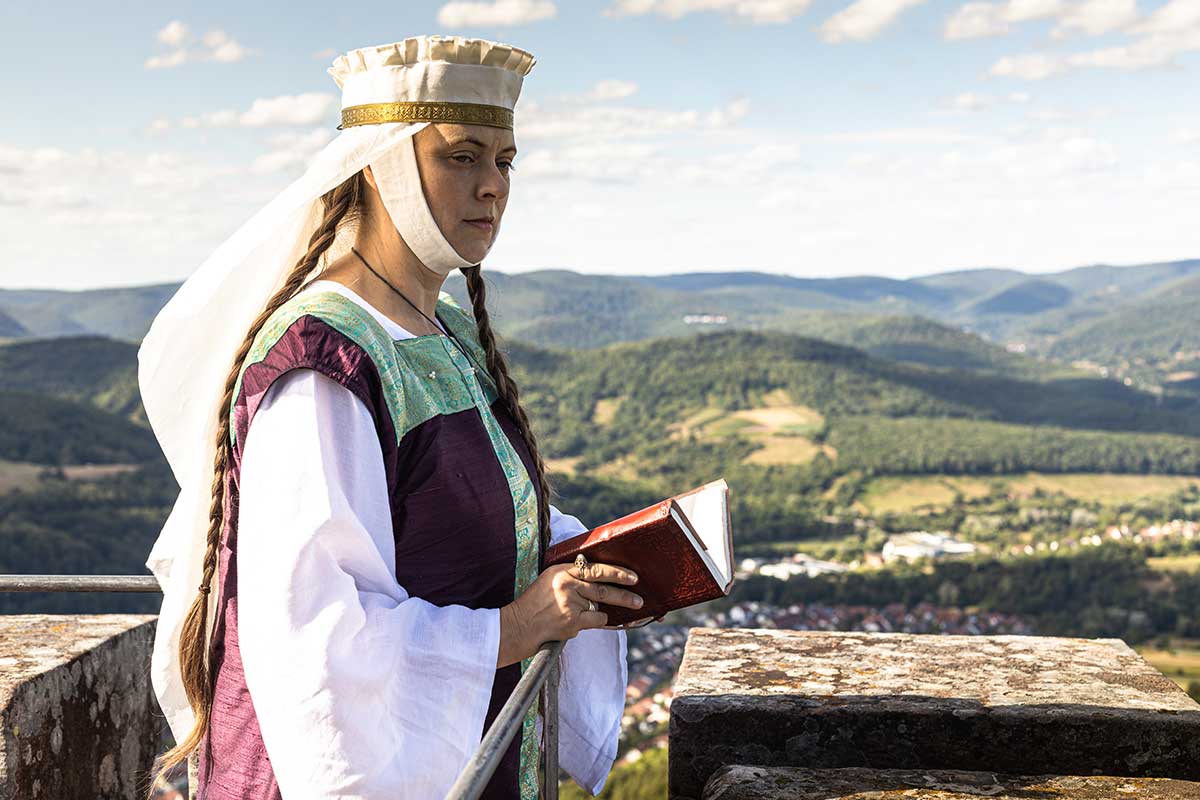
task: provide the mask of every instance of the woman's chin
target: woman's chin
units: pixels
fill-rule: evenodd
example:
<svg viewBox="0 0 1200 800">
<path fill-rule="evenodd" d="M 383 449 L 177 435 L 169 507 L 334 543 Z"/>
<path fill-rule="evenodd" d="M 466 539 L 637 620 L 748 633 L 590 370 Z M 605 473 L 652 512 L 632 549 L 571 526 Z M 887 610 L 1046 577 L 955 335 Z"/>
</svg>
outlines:
<svg viewBox="0 0 1200 800">
<path fill-rule="evenodd" d="M 491 242 L 484 243 L 480 241 L 462 243 L 455 246 L 456 251 L 463 259 L 475 264 L 480 263 L 491 249 Z"/>
</svg>

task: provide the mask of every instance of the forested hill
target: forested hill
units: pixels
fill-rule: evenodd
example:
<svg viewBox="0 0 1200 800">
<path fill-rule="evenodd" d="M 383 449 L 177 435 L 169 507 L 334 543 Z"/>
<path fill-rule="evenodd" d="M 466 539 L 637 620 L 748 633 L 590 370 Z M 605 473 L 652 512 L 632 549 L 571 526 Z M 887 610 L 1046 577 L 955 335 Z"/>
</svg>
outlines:
<svg viewBox="0 0 1200 800">
<path fill-rule="evenodd" d="M 825 517 L 853 498 L 841 496 L 865 475 L 992 474 L 1022 471 L 1200 474 L 1200 410 L 1194 400 L 1145 393 L 1116 381 L 1093 378 L 1020 377 L 882 359 L 852 347 L 788 333 L 727 330 L 695 336 L 671 337 L 588 350 L 550 349 L 510 340 L 504 343 L 564 504 L 584 520 L 608 519 L 721 475 L 737 488 L 735 527 L 743 544 L 818 536 Z M 91 562 L 116 572 L 137 572 L 177 491 L 137 402 L 135 346 L 94 336 L 14 342 L 0 347 L 0 364 L 17 390 L 0 392 L 0 412 L 6 417 L 0 460 L 0 572 L 76 571 Z M 70 479 L 58 468 L 91 463 L 134 470 L 91 484 Z M 113 519 L 123 527 L 119 545 L 110 544 Z M 53 561 L 55 552 L 71 553 L 70 566 Z"/>
<path fill-rule="evenodd" d="M 954 366 L 1028 377 L 1041 376 L 1054 367 L 1014 357 L 1005 347 L 1067 361 L 1086 360 L 1122 370 L 1136 378 L 1193 392 L 1185 374 L 1200 369 L 1200 340 L 1188 312 L 1200 293 L 1200 259 L 1120 267 L 1097 265 L 1053 273 L 1031 274 L 1009 269 L 982 269 L 943 273 L 902 280 L 873 276 L 813 278 L 756 272 L 695 273 L 660 276 L 593 275 L 561 270 L 510 273 L 485 269 L 491 312 L 499 332 L 539 345 L 585 348 L 726 329 L 793 332 L 860 347 L 873 354 L 939 366 Z M 78 291 L 0 290 L 0 336 L 14 339 L 94 334 L 135 342 L 143 336 L 153 317 L 179 285 L 159 285 Z M 469 303 L 461 276 L 455 272 L 444 285 L 464 306 Z"/>
<path fill-rule="evenodd" d="M 795 334 L 728 330 L 691 337 L 670 337 L 583 351 L 542 348 L 512 340 L 504 342 L 552 457 L 580 456 L 593 465 L 609 461 L 653 440 L 720 439 L 737 432 L 809 437 L 817 444 L 836 430 L 841 419 L 862 418 L 873 420 L 921 419 L 925 430 L 948 419 L 1028 426 L 1048 426 L 1066 431 L 1122 432 L 1200 437 L 1200 404 L 1189 398 L 1156 396 L 1114 381 L 1080 375 L 1021 377 L 965 369 L 936 367 L 876 357 L 856 348 Z M 14 342 L 0 347 L 0 368 L 6 376 L 6 388 L 73 401 L 129 421 L 145 423 L 136 384 L 136 346 L 89 336 Z M 22 403 L 14 398 L 9 408 L 20 409 Z"/>
</svg>

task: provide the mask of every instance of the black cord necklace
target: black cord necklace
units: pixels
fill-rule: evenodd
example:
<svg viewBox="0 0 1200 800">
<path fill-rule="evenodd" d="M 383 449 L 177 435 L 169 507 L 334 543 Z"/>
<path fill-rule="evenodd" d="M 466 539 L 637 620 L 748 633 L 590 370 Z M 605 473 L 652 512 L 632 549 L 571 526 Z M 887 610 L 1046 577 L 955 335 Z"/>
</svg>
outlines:
<svg viewBox="0 0 1200 800">
<path fill-rule="evenodd" d="M 375 270 L 357 250 L 352 245 L 351 249 L 367 268 L 374 275 L 397 294 L 441 333 L 451 341 L 467 360 L 474 364 L 476 368 L 480 369 L 487 375 L 486 369 L 482 369 L 477 362 L 459 342 L 447 324 L 443 331 L 440 325 L 427 315 L 401 291 Z"/>
</svg>

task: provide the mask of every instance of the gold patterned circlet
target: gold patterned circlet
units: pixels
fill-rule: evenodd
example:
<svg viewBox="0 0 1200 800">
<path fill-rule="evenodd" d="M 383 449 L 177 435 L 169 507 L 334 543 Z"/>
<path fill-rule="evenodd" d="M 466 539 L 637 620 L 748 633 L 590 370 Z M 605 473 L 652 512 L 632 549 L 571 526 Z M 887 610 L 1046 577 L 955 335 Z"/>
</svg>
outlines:
<svg viewBox="0 0 1200 800">
<path fill-rule="evenodd" d="M 336 129 L 359 125 L 392 122 L 437 122 L 487 125 L 513 130 L 513 110 L 500 106 L 474 103 L 429 101 L 398 101 L 363 104 L 343 108 L 341 112 L 341 123 Z"/>
</svg>

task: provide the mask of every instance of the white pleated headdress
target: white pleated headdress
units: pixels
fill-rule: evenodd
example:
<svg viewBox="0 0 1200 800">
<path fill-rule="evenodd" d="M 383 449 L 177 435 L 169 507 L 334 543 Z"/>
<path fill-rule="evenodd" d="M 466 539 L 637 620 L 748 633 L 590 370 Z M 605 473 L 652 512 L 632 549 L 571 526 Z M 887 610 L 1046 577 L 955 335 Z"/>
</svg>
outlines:
<svg viewBox="0 0 1200 800">
<path fill-rule="evenodd" d="M 412 150 L 411 136 L 432 122 L 487 125 L 512 129 L 513 112 L 524 78 L 536 62 L 528 51 L 488 40 L 446 36 L 420 36 L 389 44 L 353 50 L 336 58 L 328 71 L 342 91 L 341 122 L 337 136 L 315 157 L 304 174 L 247 221 L 197 268 L 156 316 L 138 351 L 138 380 L 147 417 L 182 491 L 146 561 L 164 591 L 152 658 L 152 683 L 177 743 L 188 736 L 195 720 L 184 691 L 178 656 L 180 629 L 201 583 L 212 498 L 218 412 L 234 357 L 252 324 L 304 254 L 325 212 L 320 197 L 399 146 Z M 430 268 L 466 265 L 440 233 L 425 203 L 424 210 L 408 208 L 397 226 L 407 245 Z M 340 235 L 323 257 L 326 264 L 347 253 L 354 237 Z M 209 593 L 208 637 L 214 622 L 218 580 Z M 417 198 L 424 199 L 413 170 Z"/>
</svg>

